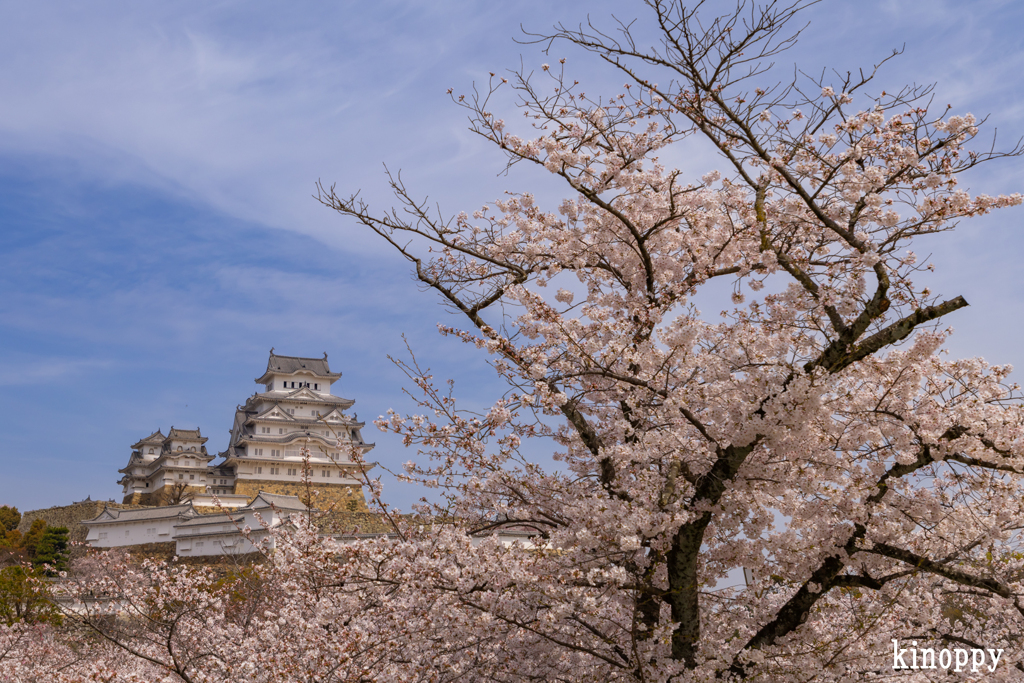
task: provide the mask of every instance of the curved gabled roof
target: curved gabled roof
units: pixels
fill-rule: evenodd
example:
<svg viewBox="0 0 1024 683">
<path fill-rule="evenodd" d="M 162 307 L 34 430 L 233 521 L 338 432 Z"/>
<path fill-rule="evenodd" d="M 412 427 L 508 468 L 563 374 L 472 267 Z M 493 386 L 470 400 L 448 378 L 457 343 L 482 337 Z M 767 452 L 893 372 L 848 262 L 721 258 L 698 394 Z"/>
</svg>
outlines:
<svg viewBox="0 0 1024 683">
<path fill-rule="evenodd" d="M 208 439 L 202 436 L 199 428 L 194 430 L 182 429 L 177 429 L 172 426 L 165 441 L 175 440 L 186 441 L 197 441 L 204 444 Z"/>
<path fill-rule="evenodd" d="M 95 519 L 82 521 L 83 525 L 148 520 L 171 519 L 183 516 L 189 517 L 199 515 L 190 501 L 183 504 L 170 506 L 150 507 L 138 509 L 121 509 L 105 507 L 103 511 Z"/>
<path fill-rule="evenodd" d="M 288 393 L 277 391 L 253 394 L 246 403 L 246 407 L 254 409 L 255 404 L 268 401 L 273 402 L 302 403 L 330 405 L 335 405 L 347 408 L 355 404 L 354 400 L 328 394 L 319 394 L 304 388 L 292 390 Z"/>
<path fill-rule="evenodd" d="M 151 445 L 153 444 L 158 445 L 162 443 L 166 437 L 162 433 L 159 429 L 157 431 L 133 444 L 130 448 L 137 449 L 142 447 L 145 445 Z"/>
<path fill-rule="evenodd" d="M 298 441 L 308 440 L 313 444 L 325 445 L 331 448 L 349 448 L 354 447 L 361 448 L 368 447 L 372 448 L 375 444 L 342 440 L 335 436 L 326 436 L 306 430 L 280 435 L 256 434 L 247 433 L 240 435 L 238 439 L 232 442 L 231 447 L 240 447 L 244 444 L 290 445 Z"/>
<path fill-rule="evenodd" d="M 310 373 L 318 378 L 329 379 L 332 383 L 341 377 L 341 373 L 332 373 L 329 368 L 326 352 L 322 359 L 275 355 L 272 348 L 265 373 L 254 381 L 262 384 L 267 382 L 271 374 L 286 374 L 291 375 L 301 373 Z"/>
<path fill-rule="evenodd" d="M 317 416 L 297 415 L 291 413 L 278 402 L 265 401 L 262 405 L 255 404 L 253 411 L 237 411 L 240 418 L 236 420 L 236 425 L 243 426 L 249 429 L 249 433 L 256 433 L 251 431 L 254 426 L 267 424 L 276 425 L 286 424 L 290 426 L 340 428 L 363 428 L 365 424 L 345 414 L 343 405 L 326 407 L 324 413 Z"/>
</svg>

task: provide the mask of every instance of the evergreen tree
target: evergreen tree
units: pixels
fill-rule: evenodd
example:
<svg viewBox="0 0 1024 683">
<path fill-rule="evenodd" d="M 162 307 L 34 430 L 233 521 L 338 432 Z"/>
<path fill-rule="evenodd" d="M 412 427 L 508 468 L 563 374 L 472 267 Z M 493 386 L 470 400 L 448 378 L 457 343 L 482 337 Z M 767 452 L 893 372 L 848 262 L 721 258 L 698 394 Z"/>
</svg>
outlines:
<svg viewBox="0 0 1024 683">
<path fill-rule="evenodd" d="M 16 507 L 4 505 L 0 507 L 0 529 L 7 531 L 11 531 L 17 528 L 21 520 L 21 514 Z"/>
<path fill-rule="evenodd" d="M 18 549 L 22 548 L 23 538 L 22 534 L 16 529 L 0 533 L 0 548 Z"/>
<path fill-rule="evenodd" d="M 28 553 L 29 557 L 34 557 L 39 544 L 43 538 L 47 527 L 46 521 L 42 519 L 35 519 L 28 532 L 25 533 L 21 541 L 21 547 Z"/>
<path fill-rule="evenodd" d="M 40 569 L 49 564 L 50 569 L 45 572 L 49 575 L 54 575 L 58 572 L 67 570 L 69 555 L 69 530 L 65 527 L 46 527 L 36 547 L 32 563 L 35 568 Z"/>
</svg>

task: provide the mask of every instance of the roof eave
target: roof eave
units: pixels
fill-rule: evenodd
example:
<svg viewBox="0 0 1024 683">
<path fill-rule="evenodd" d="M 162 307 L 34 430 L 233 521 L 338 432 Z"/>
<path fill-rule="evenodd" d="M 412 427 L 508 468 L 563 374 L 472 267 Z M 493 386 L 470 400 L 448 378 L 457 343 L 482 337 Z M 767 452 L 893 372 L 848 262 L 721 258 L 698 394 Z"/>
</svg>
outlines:
<svg viewBox="0 0 1024 683">
<path fill-rule="evenodd" d="M 318 378 L 329 379 L 332 384 L 342 377 L 342 373 L 336 373 L 332 372 L 324 374 L 319 374 L 309 369 L 305 368 L 300 370 L 289 372 L 274 371 L 269 369 L 262 375 L 254 381 L 259 384 L 266 384 L 273 375 L 291 376 L 295 376 L 299 374 L 310 374 Z"/>
</svg>

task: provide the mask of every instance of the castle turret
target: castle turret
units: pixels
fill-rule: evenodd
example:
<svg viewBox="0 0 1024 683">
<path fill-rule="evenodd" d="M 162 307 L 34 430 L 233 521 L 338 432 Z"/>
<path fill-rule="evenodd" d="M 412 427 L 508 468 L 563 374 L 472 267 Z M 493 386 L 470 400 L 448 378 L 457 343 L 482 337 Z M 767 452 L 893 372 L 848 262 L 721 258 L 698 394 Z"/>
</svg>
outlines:
<svg viewBox="0 0 1024 683">
<path fill-rule="evenodd" d="M 331 387 L 342 375 L 330 371 L 326 352 L 322 359 L 275 355 L 272 348 L 265 373 L 254 381 L 264 388 L 237 408 L 228 447 L 222 454 L 223 461 L 214 466 L 199 429 L 189 430 L 172 427 L 166 437 L 159 430 L 133 444 L 128 466 L 120 470 L 125 504 L 169 505 L 192 499 L 197 505 L 238 507 L 253 499 L 260 491 L 309 499 L 311 489 L 320 492 L 312 504 L 321 509 L 340 506 L 349 510 L 366 510 L 361 487 L 361 473 L 373 465 L 360 464 L 363 456 L 375 446 L 364 442 L 360 432 L 365 425 L 346 412 L 355 401 L 331 394 Z"/>
<path fill-rule="evenodd" d="M 195 492 L 204 492 L 208 484 L 209 463 L 215 457 L 207 452 L 205 445 L 207 438 L 202 436 L 200 430 L 177 429 L 172 426 L 166 437 L 159 430 L 132 445 L 133 450 L 127 466 L 118 471 L 125 475 L 117 482 L 123 486 L 124 503 L 150 505 L 165 505 L 179 502 Z"/>
<path fill-rule="evenodd" d="M 233 494 L 254 496 L 263 491 L 304 498 L 308 495 L 307 486 L 320 492 L 314 504 L 321 509 L 338 503 L 348 509 L 365 509 L 359 474 L 361 466 L 354 461 L 353 455 L 363 456 L 374 447 L 362 440 L 361 431 L 365 424 L 345 412 L 355 404 L 353 400 L 333 395 L 330 388 L 342 375 L 330 371 L 326 353 L 322 359 L 275 355 L 272 348 L 265 373 L 255 380 L 264 389 L 249 398 L 236 412 L 229 445 L 221 455 L 225 459 L 215 469 L 213 481 L 233 481 Z M 304 479 L 303 468 L 309 468 Z"/>
</svg>

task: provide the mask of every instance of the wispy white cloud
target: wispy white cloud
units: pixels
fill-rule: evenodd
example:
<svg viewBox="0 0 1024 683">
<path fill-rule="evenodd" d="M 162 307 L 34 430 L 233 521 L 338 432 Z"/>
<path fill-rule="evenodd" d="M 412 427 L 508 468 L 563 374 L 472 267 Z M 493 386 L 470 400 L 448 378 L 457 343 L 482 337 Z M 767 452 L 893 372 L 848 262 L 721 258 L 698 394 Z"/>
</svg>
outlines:
<svg viewBox="0 0 1024 683">
<path fill-rule="evenodd" d="M 0 3 L 0 229 L 0 348 L 7 360 L 0 377 L 19 394 L 4 401 L 0 460 L 10 462 L 31 450 L 35 463 L 60 461 L 74 481 L 108 493 L 127 445 L 143 431 L 174 422 L 200 425 L 219 440 L 270 346 L 298 353 L 330 352 L 364 417 L 407 403 L 398 392 L 404 380 L 384 356 L 404 353 L 401 332 L 410 333 L 415 351 L 441 376 L 456 375 L 470 405 L 499 390 L 482 369 L 487 357 L 436 334 L 434 321 L 450 319 L 431 294 L 418 294 L 404 263 L 370 235 L 343 221 L 309 197 L 318 178 L 384 207 L 390 204 L 381 164 L 402 170 L 415 196 L 430 196 L 446 211 L 470 210 L 508 190 L 529 190 L 549 205 L 565 192 L 542 172 L 521 168 L 501 177 L 502 159 L 466 129 L 462 113 L 447 100 L 447 87 L 464 93 L 494 70 L 551 61 L 534 46 L 514 44 L 520 24 L 541 32 L 560 19 L 572 25 L 590 16 L 607 28 L 613 13 L 627 21 L 644 10 L 642 3 L 603 0 L 581 3 L 392 0 L 322 4 L 315 9 L 273 2 L 126 3 L 100 0 L 88 3 Z M 882 70 L 879 87 L 938 81 L 941 100 L 991 117 L 1007 140 L 1024 133 L 1024 56 L 1019 35 L 1024 6 L 1009 0 L 909 2 L 877 0 L 815 4 L 801 47 L 779 58 L 780 77 L 790 75 L 793 62 L 812 72 L 826 66 L 844 71 L 873 63 L 905 43 L 906 54 Z M 932 241 L 940 272 L 936 291 L 964 292 L 974 306 L 957 314 L 959 351 L 1015 361 L 1022 293 L 1015 271 L 1021 240 L 1002 217 Z M 580 52 L 556 45 L 572 74 L 594 92 L 617 93 L 623 80 Z M 990 191 L 1019 191 L 1022 165 L 1009 162 L 968 180 Z M 667 150 L 663 160 L 695 176 L 722 164 L 704 149 Z M 0 482 L 0 498 L 45 488 L 30 464 Z M 38 433 L 49 433 L 54 386 L 76 410 L 46 446 L 38 446 Z M 409 458 L 382 436 L 375 457 Z M 733 0 L 711 4 L 729 10 Z"/>
<path fill-rule="evenodd" d="M 15 387 L 22 385 L 35 385 L 43 383 L 49 386 L 56 386 L 60 383 L 74 381 L 79 378 L 111 368 L 112 363 L 106 359 L 61 358 L 48 354 L 13 353 L 6 356 L 3 363 L 0 363 L 0 386 Z"/>
</svg>

